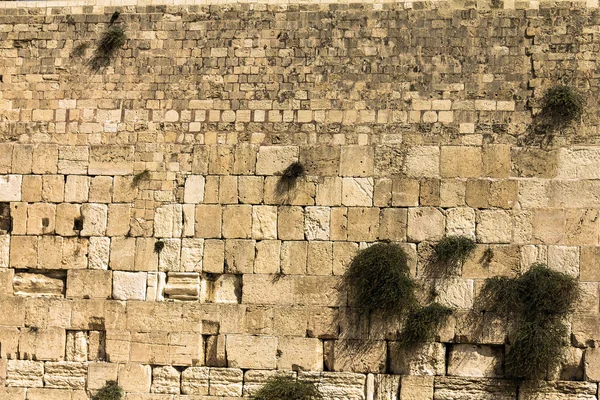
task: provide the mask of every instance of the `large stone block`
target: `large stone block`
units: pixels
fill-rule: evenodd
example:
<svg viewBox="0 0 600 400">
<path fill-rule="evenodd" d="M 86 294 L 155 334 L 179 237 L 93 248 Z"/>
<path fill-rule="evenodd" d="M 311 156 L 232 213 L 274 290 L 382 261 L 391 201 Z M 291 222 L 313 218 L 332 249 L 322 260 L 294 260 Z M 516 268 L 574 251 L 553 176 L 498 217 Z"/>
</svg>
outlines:
<svg viewBox="0 0 600 400">
<path fill-rule="evenodd" d="M 348 372 L 299 372 L 298 380 L 314 382 L 325 398 L 339 399 L 365 400 L 365 393 L 366 375 Z"/>
<path fill-rule="evenodd" d="M 274 175 L 284 170 L 291 164 L 298 161 L 299 148 L 295 146 L 261 146 L 258 152 L 256 166 L 256 175 Z"/>
<path fill-rule="evenodd" d="M 407 240 L 412 242 L 431 241 L 439 240 L 444 236 L 446 223 L 445 218 L 442 212 L 435 208 L 410 208 L 408 211 L 408 219 Z"/>
<path fill-rule="evenodd" d="M 42 235 L 54 233 L 55 229 L 56 205 L 47 203 L 35 203 L 28 206 L 27 230 L 27 235 Z"/>
<path fill-rule="evenodd" d="M 407 176 L 412 178 L 433 177 L 439 177 L 440 173 L 440 148 L 436 146 L 416 146 L 410 148 L 407 153 L 404 165 L 404 172 Z"/>
<path fill-rule="evenodd" d="M 252 206 L 252 233 L 251 237 L 256 240 L 273 239 L 277 239 L 277 207 L 271 206 Z"/>
<path fill-rule="evenodd" d="M 314 338 L 292 337 L 281 337 L 278 342 L 278 347 L 277 368 L 287 370 L 297 370 L 320 371 L 323 369 L 323 344 L 320 339 Z"/>
<path fill-rule="evenodd" d="M 113 281 L 112 298 L 118 300 L 145 300 L 147 276 L 147 272 L 133 272 L 113 271 Z"/>
<path fill-rule="evenodd" d="M 110 252 L 110 268 L 114 270 L 134 271 L 134 263 L 136 239 L 132 237 L 115 237 L 111 239 Z"/>
<path fill-rule="evenodd" d="M 434 377 L 430 376 L 411 376 L 409 375 L 400 377 L 400 393 L 399 400 L 431 400 L 434 395 Z"/>
<path fill-rule="evenodd" d="M 183 230 L 183 209 L 181 204 L 170 204 L 157 208 L 156 211 L 154 221 L 154 236 L 158 237 L 171 238 L 181 237 Z"/>
<path fill-rule="evenodd" d="M 184 203 L 202 203 L 204 200 L 205 178 L 200 175 L 191 175 L 186 178 L 184 189 Z"/>
<path fill-rule="evenodd" d="M 110 238 L 106 237 L 90 237 L 89 242 L 89 254 L 88 259 L 89 263 L 88 265 L 90 269 L 108 269 L 109 262 L 110 256 Z"/>
<path fill-rule="evenodd" d="M 43 381 L 44 373 L 44 363 L 38 361 L 16 360 L 8 360 L 7 364 L 6 379 L 6 386 L 11 387 L 23 387 L 30 388 L 43 387 L 44 385 Z"/>
<path fill-rule="evenodd" d="M 36 273 L 18 272 L 14 274 L 13 283 L 14 295 L 33 297 L 57 297 L 62 298 L 64 294 L 64 275 L 59 272 Z"/>
<path fill-rule="evenodd" d="M 374 167 L 374 150 L 372 146 L 341 146 L 340 171 L 340 176 L 363 177 L 372 176 Z"/>
<path fill-rule="evenodd" d="M 225 257 L 227 269 L 225 272 L 237 274 L 250 274 L 253 272 L 253 268 L 255 252 L 255 240 L 230 239 L 225 242 Z"/>
<path fill-rule="evenodd" d="M 362 206 L 369 207 L 373 205 L 373 195 L 374 183 L 373 178 L 342 178 L 342 205 L 347 206 Z"/>
<path fill-rule="evenodd" d="M 481 345 L 457 344 L 451 346 L 448 365 L 448 375 L 468 377 L 501 377 L 503 374 L 502 368 L 503 362 L 503 348 Z"/>
<path fill-rule="evenodd" d="M 150 365 L 146 365 L 134 363 L 128 363 L 124 364 L 120 364 L 118 370 L 118 384 L 122 387 L 125 392 L 137 392 L 146 393 L 150 392 L 152 376 L 152 369 Z"/>
<path fill-rule="evenodd" d="M 17 202 L 21 201 L 22 191 L 22 175 L 0 175 L 0 201 L 5 202 Z"/>
<path fill-rule="evenodd" d="M 56 327 L 51 327 L 47 328 L 39 328 L 23 330 L 19 339 L 19 350 L 23 357 L 29 359 L 45 361 L 49 360 L 52 361 L 63 360 L 65 356 L 65 351 L 66 333 L 64 329 Z"/>
<path fill-rule="evenodd" d="M 44 386 L 50 388 L 60 388 L 82 390 L 86 388 L 87 367 L 87 363 L 81 362 L 72 362 L 63 361 L 59 362 L 46 362 L 44 369 Z"/>
<path fill-rule="evenodd" d="M 268 380 L 274 377 L 279 376 L 285 376 L 293 378 L 296 378 L 296 373 L 293 371 L 259 370 L 247 370 L 244 375 L 244 383 L 243 392 L 244 396 L 252 396 L 267 383 Z"/>
<path fill-rule="evenodd" d="M 93 362 L 88 364 L 87 383 L 87 390 L 98 390 L 102 388 L 108 381 L 117 381 L 118 375 L 119 364 L 114 363 L 100 362 Z"/>
<path fill-rule="evenodd" d="M 67 273 L 66 298 L 93 298 L 106 299 L 111 297 L 112 291 L 112 271 L 96 270 L 69 270 Z"/>
<path fill-rule="evenodd" d="M 277 366 L 277 357 L 278 341 L 277 337 L 265 336 L 237 335 L 226 335 L 226 349 L 228 364 L 232 368 L 265 369 L 275 369 Z"/>
<path fill-rule="evenodd" d="M 348 241 L 361 241 L 372 242 L 377 240 L 379 229 L 379 208 L 353 207 L 348 209 Z"/>
<path fill-rule="evenodd" d="M 86 203 L 81 206 L 81 212 L 83 220 L 83 228 L 81 231 L 81 236 L 105 236 L 108 216 L 108 206 L 101 204 Z"/>
<path fill-rule="evenodd" d="M 501 210 L 482 210 L 477 213 L 477 240 L 481 243 L 509 243 L 512 239 L 512 218 L 509 211 Z"/>
<path fill-rule="evenodd" d="M 172 366 L 162 366 L 153 368 L 152 373 L 152 378 L 151 393 L 180 394 L 180 372 Z"/>
<path fill-rule="evenodd" d="M 241 369 L 233 368 L 210 368 L 209 373 L 209 393 L 211 396 L 234 397 L 239 397 L 242 395 L 243 385 L 243 372 Z"/>
<path fill-rule="evenodd" d="M 250 205 L 229 205 L 223 207 L 223 220 L 222 233 L 224 238 L 247 239 L 252 236 L 252 215 L 253 207 Z"/>
<path fill-rule="evenodd" d="M 277 219 L 278 238 L 282 240 L 304 240 L 304 213 L 302 207 L 292 206 L 283 206 L 278 208 L 278 221 Z"/>
<path fill-rule="evenodd" d="M 343 372 L 372 373 L 385 373 L 387 356 L 387 345 L 385 341 L 373 340 L 336 340 L 325 342 L 326 364 L 329 370 Z"/>
<path fill-rule="evenodd" d="M 394 342 L 390 342 L 389 347 L 389 355 L 390 369 L 394 374 L 409 375 L 444 375 L 446 371 L 446 367 L 445 363 L 446 357 L 446 350 L 444 345 L 440 343 L 429 343 L 413 348 L 408 348 L 401 346 Z"/>
<path fill-rule="evenodd" d="M 482 162 L 482 149 L 479 147 L 463 146 L 441 146 L 441 161 L 440 168 L 442 176 L 452 178 L 456 177 L 465 178 L 473 178 L 481 176 L 483 167 Z"/>
<path fill-rule="evenodd" d="M 220 205 L 196 205 L 195 232 L 195 236 L 202 238 L 220 238 L 221 236 L 222 211 Z"/>
<path fill-rule="evenodd" d="M 306 240 L 329 240 L 330 222 L 330 209 L 327 207 L 306 207 L 305 212 L 304 230 Z"/>
<path fill-rule="evenodd" d="M 444 400 L 490 399 L 499 400 L 517 400 L 517 388 L 515 384 L 508 380 L 472 378 L 452 377 L 436 377 L 434 386 L 435 394 L 435 399 Z M 542 398 L 546 399 L 546 397 L 539 397 Z"/>
<path fill-rule="evenodd" d="M 189 367 L 184 370 L 181 375 L 181 390 L 183 394 L 196 395 L 208 395 L 209 391 L 209 367 Z"/>
</svg>

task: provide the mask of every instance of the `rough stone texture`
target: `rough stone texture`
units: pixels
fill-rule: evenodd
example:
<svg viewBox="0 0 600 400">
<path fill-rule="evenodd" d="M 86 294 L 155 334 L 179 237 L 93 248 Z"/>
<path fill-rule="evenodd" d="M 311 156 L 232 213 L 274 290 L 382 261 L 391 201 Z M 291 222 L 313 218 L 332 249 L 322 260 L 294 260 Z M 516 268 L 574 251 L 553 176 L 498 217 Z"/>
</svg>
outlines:
<svg viewBox="0 0 600 400">
<path fill-rule="evenodd" d="M 495 348 L 490 346 L 470 345 L 457 344 L 452 346 L 450 350 L 448 365 L 448 375 L 468 377 L 502 377 L 503 371 L 502 372 L 503 354 L 502 348 Z"/>
<path fill-rule="evenodd" d="M 517 400 L 517 388 L 510 381 L 494 379 L 482 379 L 449 377 L 436 377 L 434 387 L 435 391 L 433 399 L 438 400 L 469 400 L 473 399 L 480 400 L 495 399 L 502 400 Z"/>
<path fill-rule="evenodd" d="M 389 346 L 390 360 L 390 369 L 394 374 L 409 375 L 443 375 L 445 372 L 445 358 L 446 350 L 444 345 L 439 343 L 431 343 L 411 349 L 407 349 L 392 343 Z"/>
<path fill-rule="evenodd" d="M 144 300 L 146 292 L 147 273 L 143 272 L 129 272 L 113 271 L 113 287 L 112 294 L 114 299 L 119 300 Z"/>
<path fill-rule="evenodd" d="M 6 386 L 13 387 L 43 387 L 44 367 L 44 363 L 42 362 L 21 360 L 8 360 L 6 371 Z"/>
<path fill-rule="evenodd" d="M 152 378 L 151 393 L 165 393 L 176 394 L 180 393 L 180 372 L 176 369 L 170 366 L 165 366 L 163 367 L 157 367 L 153 368 L 152 373 Z"/>
<path fill-rule="evenodd" d="M 243 383 L 243 373 L 241 369 L 233 368 L 211 368 L 209 372 L 209 395 L 214 396 L 220 396 L 224 397 L 228 396 L 233 397 L 238 397 L 242 395 Z"/>
<path fill-rule="evenodd" d="M 277 337 L 241 335 L 227 335 L 226 342 L 226 347 L 228 363 L 229 367 L 238 368 L 275 369 L 277 361 L 276 357 L 277 351 Z"/>
<path fill-rule="evenodd" d="M 80 362 L 46 362 L 44 368 L 44 387 L 55 388 L 85 389 L 87 373 L 87 364 Z"/>
</svg>

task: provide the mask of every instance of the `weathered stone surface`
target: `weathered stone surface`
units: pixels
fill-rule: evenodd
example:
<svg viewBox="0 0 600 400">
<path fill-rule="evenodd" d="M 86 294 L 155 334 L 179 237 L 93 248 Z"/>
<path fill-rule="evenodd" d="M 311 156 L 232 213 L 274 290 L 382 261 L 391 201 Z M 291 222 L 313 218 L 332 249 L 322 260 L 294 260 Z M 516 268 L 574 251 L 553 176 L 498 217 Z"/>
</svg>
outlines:
<svg viewBox="0 0 600 400">
<path fill-rule="evenodd" d="M 408 219 L 407 240 L 413 242 L 419 242 L 427 240 L 435 241 L 441 239 L 445 232 L 445 217 L 437 208 L 410 208 L 408 212 Z"/>
<path fill-rule="evenodd" d="M 473 307 L 474 293 L 474 284 L 473 280 L 453 278 L 451 279 L 447 279 L 443 282 L 437 281 L 435 283 L 435 287 L 438 294 L 437 300 L 439 303 L 448 307 L 462 309 L 469 309 Z"/>
<path fill-rule="evenodd" d="M 436 146 L 417 146 L 409 148 L 404 165 L 404 173 L 409 177 L 414 177 L 418 178 L 425 177 L 439 177 L 440 171 L 440 149 Z"/>
<path fill-rule="evenodd" d="M 180 394 L 180 372 L 176 369 L 170 366 L 154 367 L 152 373 L 152 378 L 151 393 L 161 393 Z"/>
<path fill-rule="evenodd" d="M 433 399 L 438 400 L 486 400 L 490 399 L 499 400 L 517 400 L 517 387 L 509 381 L 496 379 L 482 379 L 451 377 L 436 377 L 434 387 L 435 390 Z"/>
<path fill-rule="evenodd" d="M 283 171 L 291 164 L 298 161 L 299 148 L 295 146 L 261 146 L 258 152 L 256 166 L 256 171 L 257 175 L 273 175 Z"/>
<path fill-rule="evenodd" d="M 277 239 L 277 207 L 271 206 L 252 206 L 252 232 L 251 237 L 256 240 L 273 239 Z"/>
<path fill-rule="evenodd" d="M 468 237 L 474 240 L 475 238 L 475 213 L 473 209 L 465 207 L 460 207 L 456 208 L 453 208 L 446 210 L 446 235 L 450 236 L 455 235 Z"/>
<path fill-rule="evenodd" d="M 131 272 L 113 271 L 113 286 L 112 293 L 113 299 L 120 300 L 145 300 L 147 276 L 147 273 L 143 272 Z"/>
<path fill-rule="evenodd" d="M 445 364 L 446 350 L 444 345 L 440 343 L 429 343 L 411 349 L 403 348 L 392 341 L 389 346 L 389 355 L 390 369 L 394 374 L 409 375 L 445 375 Z"/>
<path fill-rule="evenodd" d="M 8 360 L 6 374 L 6 385 L 9 387 L 43 387 L 44 385 L 43 379 L 44 375 L 44 363 L 42 362 L 21 360 Z"/>
<path fill-rule="evenodd" d="M 304 230 L 306 240 L 329 240 L 330 220 L 330 212 L 328 207 L 306 207 L 305 212 Z"/>
<path fill-rule="evenodd" d="M 503 373 L 502 369 L 503 359 L 503 353 L 502 348 L 496 348 L 489 346 L 461 344 L 451 345 L 448 366 L 448 375 L 462 376 L 467 377 L 501 377 Z"/>
<path fill-rule="evenodd" d="M 108 209 L 107 205 L 87 203 L 81 206 L 81 212 L 83 220 L 83 228 L 81 232 L 81 236 L 105 236 L 108 214 Z"/>
<path fill-rule="evenodd" d="M 89 242 L 89 248 L 88 265 L 90 269 L 108 269 L 110 253 L 110 239 L 106 237 L 90 237 Z"/>
<path fill-rule="evenodd" d="M 370 146 L 344 146 L 341 148 L 340 167 L 340 176 L 348 176 L 359 177 L 370 176 L 373 174 L 374 162 L 374 149 Z"/>
<path fill-rule="evenodd" d="M 325 398 L 357 400 L 365 400 L 365 389 L 366 375 L 347 372 L 324 372 L 320 373 L 314 372 L 299 372 L 298 379 L 306 381 L 315 382 L 318 388 Z"/>
<path fill-rule="evenodd" d="M 244 379 L 243 392 L 244 396 L 251 396 L 255 394 L 259 389 L 263 387 L 266 382 L 271 378 L 277 376 L 286 376 L 296 378 L 296 373 L 292 371 L 272 370 L 247 370 L 244 375 Z"/>
<path fill-rule="evenodd" d="M 228 363 L 229 367 L 240 368 L 272 369 L 276 368 L 277 362 L 277 338 L 268 336 L 234 335 L 227 335 L 226 340 L 226 348 Z"/>
<path fill-rule="evenodd" d="M 163 239 L 161 240 L 164 244 L 163 249 L 159 252 L 158 256 L 158 268 L 160 272 L 167 271 L 180 271 L 181 255 L 181 245 L 182 243 L 180 239 Z"/>
<path fill-rule="evenodd" d="M 93 362 L 88 364 L 87 385 L 88 390 L 98 390 L 102 388 L 108 381 L 117 381 L 118 375 L 119 364 L 114 363 L 100 362 Z"/>
<path fill-rule="evenodd" d="M 63 297 L 65 288 L 64 285 L 63 275 L 60 273 L 49 273 L 45 274 L 37 273 L 29 273 L 19 272 L 14 275 L 13 283 L 14 291 L 14 295 L 38 297 Z"/>
<path fill-rule="evenodd" d="M 386 342 L 371 340 L 366 341 L 360 340 L 338 340 L 326 342 L 326 360 L 329 370 L 341 372 L 374 373 L 380 373 L 385 372 L 386 367 L 385 363 L 387 358 L 387 347 Z"/>
<path fill-rule="evenodd" d="M 323 369 L 323 345 L 321 340 L 314 338 L 292 337 L 281 337 L 278 342 L 278 347 L 277 368 L 285 370 L 297 370 L 320 371 Z"/>
<path fill-rule="evenodd" d="M 225 396 L 238 397 L 242 395 L 243 383 L 243 372 L 241 369 L 233 368 L 210 368 L 209 375 L 209 394 L 212 396 Z"/>
<path fill-rule="evenodd" d="M 209 367 L 189 367 L 184 370 L 181 375 L 181 391 L 183 394 L 198 395 L 208 395 L 209 391 Z"/>
<path fill-rule="evenodd" d="M 204 239 L 195 239 L 185 238 L 182 240 L 181 257 L 181 269 L 185 272 L 202 272 L 202 262 L 204 247 Z"/>
<path fill-rule="evenodd" d="M 32 328 L 23 330 L 19 338 L 19 351 L 23 358 L 28 359 L 46 361 L 56 361 L 63 360 L 65 356 L 65 348 L 66 338 L 65 329 L 58 327 L 49 327 L 47 328 Z"/>
<path fill-rule="evenodd" d="M 17 202 L 21 201 L 22 175 L 0 175 L 0 201 L 5 202 Z"/>
<path fill-rule="evenodd" d="M 61 362 L 46 362 L 44 369 L 44 381 L 45 387 L 54 388 L 85 389 L 87 373 L 87 363 L 79 362 L 69 362 L 63 361 Z"/>
<path fill-rule="evenodd" d="M 394 375 L 380 374 L 376 374 L 374 377 L 373 400 L 395 400 L 399 398 L 400 386 L 400 376 Z M 370 395 L 367 393 L 367 397 Z"/>
<path fill-rule="evenodd" d="M 225 257 L 227 269 L 226 272 L 230 273 L 243 274 L 252 273 L 253 269 L 255 251 L 254 248 L 255 244 L 253 240 L 244 240 L 232 239 L 225 242 Z"/>
<path fill-rule="evenodd" d="M 512 220 L 509 212 L 502 210 L 484 210 L 477 213 L 477 240 L 481 243 L 507 243 L 511 242 L 512 236 Z"/>
<path fill-rule="evenodd" d="M 582 400 L 595 400 L 597 392 L 597 384 L 589 382 L 556 381 L 552 382 L 542 381 L 537 383 L 524 384 L 519 387 L 519 399 L 528 400 L 548 399 L 553 400 L 581 399 Z"/>
<path fill-rule="evenodd" d="M 169 272 L 167 275 L 167 280 L 164 292 L 169 299 L 194 301 L 199 299 L 200 295 L 200 277 L 198 272 L 183 272 L 179 273 L 175 272 Z"/>
<path fill-rule="evenodd" d="M 399 379 L 400 387 L 400 393 L 399 400 L 429 400 L 433 398 L 434 392 L 434 377 L 430 376 L 412 376 L 403 376 Z"/>
<path fill-rule="evenodd" d="M 373 205 L 373 193 L 374 185 L 373 178 L 342 178 L 342 205 L 347 206 L 362 206 L 369 207 Z"/>
<path fill-rule="evenodd" d="M 170 204 L 157 208 L 156 211 L 154 221 L 154 235 L 157 237 L 171 238 L 176 237 L 181 237 L 183 229 L 183 209 L 181 204 Z"/>
<path fill-rule="evenodd" d="M 184 190 L 184 203 L 203 203 L 204 199 L 205 180 L 204 176 L 198 175 L 191 175 L 186 178 Z"/>
<path fill-rule="evenodd" d="M 127 392 L 139 392 L 146 393 L 150 392 L 152 376 L 152 369 L 150 365 L 146 365 L 134 363 L 127 363 L 125 364 L 120 364 L 118 371 L 118 384 Z"/>
</svg>

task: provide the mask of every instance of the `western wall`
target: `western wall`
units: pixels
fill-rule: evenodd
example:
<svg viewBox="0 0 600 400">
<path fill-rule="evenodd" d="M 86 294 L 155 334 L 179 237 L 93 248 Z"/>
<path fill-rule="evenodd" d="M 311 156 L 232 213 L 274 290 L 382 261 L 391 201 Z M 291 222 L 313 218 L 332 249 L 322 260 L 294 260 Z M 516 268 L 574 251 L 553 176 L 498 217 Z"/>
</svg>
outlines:
<svg viewBox="0 0 600 400">
<path fill-rule="evenodd" d="M 271 377 L 280 373 L 315 383 L 327 400 L 552 400 L 597 399 L 600 376 L 600 225 L 600 139 L 598 109 L 600 85 L 600 11 L 597 0 L 574 2 L 478 0 L 375 2 L 246 2 L 155 0 L 0 2 L 0 400 L 88 400 L 109 381 L 117 381 L 129 400 L 229 400 L 250 396 Z M 478 244 L 455 276 L 434 282 L 437 301 L 454 311 L 433 340 L 409 350 L 398 345 L 404 321 L 363 320 L 340 281 L 355 253 L 376 242 L 398 242 L 407 254 L 412 276 L 421 281 L 432 279 L 424 272 L 435 242 L 453 234 L 471 238 Z M 505 356 L 510 347 L 509 325 L 477 310 L 479 292 L 487 277 L 519 275 L 538 262 L 578 279 L 583 295 L 567 319 L 569 343 L 560 365 L 536 382 L 505 379 Z M 538 123 L 546 90 L 560 83 L 581 93 L 586 103 L 581 116 L 559 128 Z M 99 39 L 112 26 L 123 28 L 125 44 L 98 60 Z M 305 173 L 282 191 L 282 172 L 291 165 L 301 165 Z"/>
</svg>

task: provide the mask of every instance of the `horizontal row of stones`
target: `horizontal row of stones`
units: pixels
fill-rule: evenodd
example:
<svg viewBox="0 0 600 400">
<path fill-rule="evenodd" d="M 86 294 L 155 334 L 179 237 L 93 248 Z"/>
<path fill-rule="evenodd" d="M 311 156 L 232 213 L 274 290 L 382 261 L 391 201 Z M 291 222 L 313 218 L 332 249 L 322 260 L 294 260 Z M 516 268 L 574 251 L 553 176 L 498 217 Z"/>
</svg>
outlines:
<svg viewBox="0 0 600 400">
<path fill-rule="evenodd" d="M 0 173 L 20 175 L 34 174 L 47 175 L 116 175 L 123 190 L 134 171 L 150 170 L 153 180 L 175 180 L 177 173 L 203 175 L 252 175 L 269 176 L 279 174 L 294 162 L 300 162 L 305 167 L 307 175 L 316 177 L 335 176 L 363 178 L 396 175 L 411 178 L 489 178 L 532 177 L 570 179 L 600 179 L 600 149 L 596 146 L 569 147 L 549 151 L 511 146 L 507 144 L 492 144 L 464 146 L 402 146 L 396 150 L 386 146 L 350 145 L 340 146 L 262 146 L 245 142 L 234 145 L 206 145 L 184 146 L 174 151 L 177 155 L 178 162 L 172 162 L 162 159 L 171 155 L 159 151 L 155 144 L 147 150 L 144 146 L 120 145 L 67 146 L 51 144 L 36 145 L 0 143 Z M 154 152 L 153 158 L 148 158 L 147 151 Z"/>
</svg>

